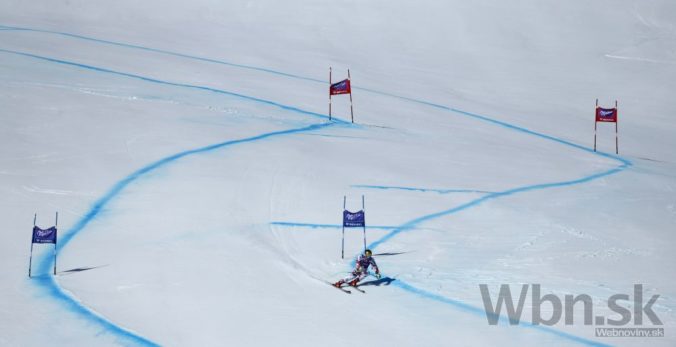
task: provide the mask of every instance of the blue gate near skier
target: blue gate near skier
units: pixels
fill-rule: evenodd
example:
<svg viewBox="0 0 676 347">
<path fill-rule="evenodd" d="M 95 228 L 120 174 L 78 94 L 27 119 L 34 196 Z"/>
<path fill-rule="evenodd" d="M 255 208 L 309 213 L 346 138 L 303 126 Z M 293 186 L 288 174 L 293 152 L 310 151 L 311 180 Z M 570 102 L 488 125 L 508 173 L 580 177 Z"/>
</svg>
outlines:
<svg viewBox="0 0 676 347">
<path fill-rule="evenodd" d="M 342 229 L 342 237 L 341 258 L 344 259 L 345 239 L 345 228 L 363 228 L 363 235 L 364 251 L 366 248 L 366 234 L 365 211 L 365 206 L 364 197 L 362 194 L 362 210 L 354 212 L 348 211 L 346 208 L 346 196 L 344 196 L 343 220 Z"/>
<path fill-rule="evenodd" d="M 33 245 L 36 244 L 54 244 L 54 249 L 53 274 L 56 275 L 57 249 L 57 236 L 58 216 L 58 212 L 56 212 L 55 225 L 46 229 L 42 229 L 36 225 L 37 219 L 37 212 L 34 216 L 34 226 L 32 232 L 28 275 L 29 273 L 29 279 L 32 275 L 32 267 Z"/>
</svg>

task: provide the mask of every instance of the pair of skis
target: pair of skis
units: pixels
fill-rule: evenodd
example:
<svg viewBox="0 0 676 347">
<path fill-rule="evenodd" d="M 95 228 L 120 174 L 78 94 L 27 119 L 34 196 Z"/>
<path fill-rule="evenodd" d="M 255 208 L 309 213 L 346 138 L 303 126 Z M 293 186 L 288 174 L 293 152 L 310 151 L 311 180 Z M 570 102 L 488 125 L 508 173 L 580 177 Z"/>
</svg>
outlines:
<svg viewBox="0 0 676 347">
<path fill-rule="evenodd" d="M 351 294 L 352 292 L 349 290 L 342 287 L 338 287 L 333 284 L 334 283 L 327 282 L 326 283 L 339 290 L 347 294 Z M 367 292 L 357 287 L 359 286 L 349 286 L 352 288 L 360 292 L 365 294 Z"/>
</svg>

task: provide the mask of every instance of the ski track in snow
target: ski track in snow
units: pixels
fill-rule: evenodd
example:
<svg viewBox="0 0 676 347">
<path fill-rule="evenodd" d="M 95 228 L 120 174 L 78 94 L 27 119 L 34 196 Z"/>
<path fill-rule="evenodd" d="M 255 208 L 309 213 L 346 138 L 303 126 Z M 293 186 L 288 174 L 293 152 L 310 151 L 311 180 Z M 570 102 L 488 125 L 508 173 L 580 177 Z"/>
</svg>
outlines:
<svg viewBox="0 0 676 347">
<path fill-rule="evenodd" d="M 391 186 L 369 185 L 353 185 L 350 187 L 359 188 L 363 188 L 383 190 L 399 190 L 421 192 L 433 192 L 441 194 L 458 193 L 468 193 L 489 194 L 496 192 L 478 190 L 464 189 L 437 189 L 427 188 L 411 187 Z"/>
<path fill-rule="evenodd" d="M 648 58 L 638 57 L 624 56 L 609 54 L 607 54 L 603 55 L 607 58 L 617 59 L 622 60 L 635 61 L 648 63 L 661 64 L 676 64 L 676 61 L 662 60 Z"/>
<path fill-rule="evenodd" d="M 489 117 L 434 103 L 366 88 L 353 88 L 392 97 L 470 117 L 515 131 L 549 140 L 593 154 L 618 161 L 622 164 L 613 169 L 583 177 L 575 180 L 523 186 L 498 192 L 480 192 L 486 195 L 453 208 L 416 218 L 392 229 L 392 231 L 368 246 L 373 249 L 399 234 L 415 229 L 418 225 L 430 220 L 460 212 L 488 201 L 502 197 L 538 190 L 577 185 L 618 173 L 632 166 L 631 162 L 621 157 L 601 152 L 595 152 L 591 149 L 556 137 L 540 133 Z M 331 123 L 320 123 L 301 128 L 278 131 L 243 139 L 230 141 L 178 153 L 145 166 L 116 183 L 105 195 L 95 202 L 89 212 L 69 230 L 59 245 L 59 249 L 64 248 L 70 240 L 98 215 L 102 208 L 131 183 L 146 174 L 160 167 L 173 163 L 186 156 L 203 153 L 242 143 L 252 142 L 275 136 L 303 133 L 346 122 L 339 121 Z M 99 325 L 105 330 L 127 341 L 142 345 L 157 345 L 156 343 L 114 323 L 85 306 L 59 286 L 54 277 L 50 275 L 42 275 L 35 281 L 72 311 Z M 289 111 L 320 118 L 327 118 L 327 116 L 267 100 L 203 86 L 170 82 L 93 66 L 20 52 L 0 49 L 0 52 L 22 56 L 65 65 L 138 79 L 148 82 L 225 94 L 254 102 L 276 106 Z M 244 65 L 130 44 L 104 40 L 62 32 L 5 26 L 0 25 L 0 30 L 11 31 L 28 31 L 66 36 L 78 39 L 142 50 L 269 73 L 297 79 L 327 84 L 326 81 L 253 66 Z M 466 312 L 483 316 L 486 312 L 483 309 L 418 288 L 397 279 L 394 286 L 424 298 L 446 304 Z M 598 342 L 563 332 L 544 326 L 521 322 L 519 326 L 544 332 L 578 343 L 595 346 L 608 346 Z M 39 264 L 40 271 L 47 273 L 52 264 L 52 257 L 44 257 Z M 441 192 L 441 190 L 425 190 L 420 188 L 369 186 L 376 189 L 398 189 Z M 306 226 L 317 227 L 326 227 L 325 225 L 302 223 Z"/>
</svg>

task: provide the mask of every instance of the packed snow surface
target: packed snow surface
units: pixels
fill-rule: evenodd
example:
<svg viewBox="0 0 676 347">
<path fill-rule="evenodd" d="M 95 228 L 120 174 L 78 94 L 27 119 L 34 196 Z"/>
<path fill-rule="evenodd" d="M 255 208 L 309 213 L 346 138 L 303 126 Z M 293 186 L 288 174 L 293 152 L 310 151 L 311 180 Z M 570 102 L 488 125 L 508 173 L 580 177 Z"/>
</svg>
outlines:
<svg viewBox="0 0 676 347">
<path fill-rule="evenodd" d="M 246 346 L 411 346 L 676 345 L 676 33 L 676 2 L 664 0 L 538 1 L 335 1 L 301 0 L 92 1 L 76 0 L 36 1 L 0 0 L 0 236 L 0 346 L 106 346 L 111 345 Z M 664 338 L 595 337 L 596 324 L 584 324 L 584 310 L 575 309 L 574 324 L 532 325 L 530 290 L 519 325 L 509 325 L 504 309 L 498 326 L 489 325 L 479 285 L 488 285 L 494 304 L 501 284 L 508 284 L 516 301 L 522 284 L 539 284 L 543 294 L 591 296 L 595 316 L 618 319 L 606 302 L 613 294 L 633 294 L 634 284 L 642 284 L 644 300 L 659 295 L 652 308 L 663 325 L 631 323 L 623 327 L 664 328 Z M 347 276 L 364 243 L 362 229 L 345 229 L 345 259 L 341 258 L 343 196 L 349 211 L 361 210 L 364 195 L 368 243 L 385 277 L 347 295 L 326 284 Z M 39 227 L 52 227 L 58 210 L 57 275 L 53 275 L 53 245 L 34 245 L 31 278 L 27 278 L 34 213 Z M 593 152 L 595 99 L 603 107 L 619 106 L 619 155 L 615 155 L 615 124 L 598 124 L 598 152 Z M 334 83 L 351 75 L 355 124 L 351 124 L 349 96 L 333 96 L 331 121 L 328 117 L 329 66 Z M 544 319 L 555 313 L 548 302 L 541 307 Z"/>
</svg>

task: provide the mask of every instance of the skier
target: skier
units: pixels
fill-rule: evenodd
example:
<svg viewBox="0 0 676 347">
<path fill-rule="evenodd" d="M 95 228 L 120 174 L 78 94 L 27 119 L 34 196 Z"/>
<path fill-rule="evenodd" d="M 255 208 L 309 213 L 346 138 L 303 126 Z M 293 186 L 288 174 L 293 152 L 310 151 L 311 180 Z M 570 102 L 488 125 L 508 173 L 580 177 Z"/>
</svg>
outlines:
<svg viewBox="0 0 676 347">
<path fill-rule="evenodd" d="M 343 284 L 347 283 L 351 286 L 356 287 L 357 283 L 363 279 L 368 275 L 368 268 L 372 265 L 375 271 L 376 278 L 380 279 L 381 275 L 380 274 L 379 269 L 375 261 L 372 257 L 372 250 L 366 249 L 363 254 L 359 256 L 357 260 L 355 269 L 352 271 L 351 275 L 333 284 L 336 287 L 340 288 Z"/>
</svg>

